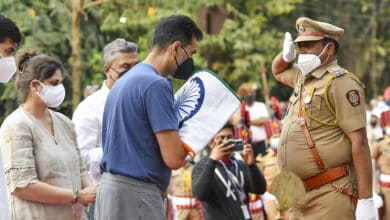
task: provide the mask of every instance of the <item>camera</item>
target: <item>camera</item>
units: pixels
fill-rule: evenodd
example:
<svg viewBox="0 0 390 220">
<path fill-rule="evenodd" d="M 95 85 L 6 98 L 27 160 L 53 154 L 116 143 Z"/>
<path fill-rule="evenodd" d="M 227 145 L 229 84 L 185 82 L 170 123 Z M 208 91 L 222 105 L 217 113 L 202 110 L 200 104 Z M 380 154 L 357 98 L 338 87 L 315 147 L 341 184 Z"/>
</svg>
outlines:
<svg viewBox="0 0 390 220">
<path fill-rule="evenodd" d="M 232 151 L 242 151 L 244 147 L 244 144 L 242 139 L 233 139 L 229 141 L 229 144 L 234 144 L 233 148 L 229 149 Z"/>
</svg>

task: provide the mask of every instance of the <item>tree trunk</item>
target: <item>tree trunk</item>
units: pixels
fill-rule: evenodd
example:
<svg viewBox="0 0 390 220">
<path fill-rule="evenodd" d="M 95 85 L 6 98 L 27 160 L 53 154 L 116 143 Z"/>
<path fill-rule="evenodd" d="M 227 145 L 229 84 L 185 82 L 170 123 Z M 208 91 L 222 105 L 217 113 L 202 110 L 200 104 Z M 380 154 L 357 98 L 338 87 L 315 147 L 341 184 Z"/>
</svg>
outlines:
<svg viewBox="0 0 390 220">
<path fill-rule="evenodd" d="M 72 14 L 71 37 L 71 45 L 72 51 L 70 59 L 70 63 L 72 64 L 72 108 L 74 111 L 80 101 L 81 91 L 80 93 L 81 82 L 80 84 L 81 66 L 80 43 L 80 16 L 82 5 L 82 0 L 72 0 Z"/>
</svg>

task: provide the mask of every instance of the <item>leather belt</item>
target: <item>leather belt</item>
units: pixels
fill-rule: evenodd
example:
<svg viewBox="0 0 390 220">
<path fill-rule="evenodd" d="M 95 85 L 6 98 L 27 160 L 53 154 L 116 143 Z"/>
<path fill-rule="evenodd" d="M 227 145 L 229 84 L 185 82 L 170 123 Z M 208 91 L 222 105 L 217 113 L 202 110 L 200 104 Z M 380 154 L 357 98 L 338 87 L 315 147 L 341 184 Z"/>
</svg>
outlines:
<svg viewBox="0 0 390 220">
<path fill-rule="evenodd" d="M 345 166 L 338 166 L 340 167 L 331 168 L 317 175 L 307 179 L 303 180 L 305 188 L 309 191 L 314 189 L 331 182 L 337 179 L 348 175 L 348 171 L 346 170 Z"/>
</svg>

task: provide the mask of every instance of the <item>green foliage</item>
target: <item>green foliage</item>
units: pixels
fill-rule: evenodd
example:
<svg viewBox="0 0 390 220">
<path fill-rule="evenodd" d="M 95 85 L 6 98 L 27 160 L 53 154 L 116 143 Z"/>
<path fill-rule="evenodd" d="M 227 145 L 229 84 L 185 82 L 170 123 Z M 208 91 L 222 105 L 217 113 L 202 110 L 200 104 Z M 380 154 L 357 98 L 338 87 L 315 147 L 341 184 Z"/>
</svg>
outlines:
<svg viewBox="0 0 390 220">
<path fill-rule="evenodd" d="M 201 6 L 220 6 L 226 10 L 226 18 L 220 34 L 212 35 L 205 34 L 204 38 L 199 44 L 199 49 L 194 58 L 197 69 L 209 68 L 219 74 L 235 91 L 242 82 L 249 81 L 255 82 L 262 90 L 260 71 L 263 62 L 267 71 L 267 82 L 272 94 L 282 99 L 287 99 L 291 91 L 275 82 L 270 71 L 272 59 L 281 49 L 284 33 L 288 31 L 295 35 L 295 20 L 301 16 L 306 16 L 345 27 L 345 35 L 340 43 L 339 64 L 356 73 L 366 82 L 369 96 L 380 93 L 389 84 L 390 76 L 385 73 L 390 71 L 389 58 L 390 38 L 389 34 L 390 0 L 373 1 L 367 0 L 330 0 L 325 2 L 318 0 L 266 0 L 258 1 L 236 0 L 190 0 L 186 1 L 130 0 L 108 0 L 103 3 L 86 9 L 82 14 L 81 25 L 82 88 L 90 84 L 101 84 L 105 77 L 102 71 L 102 47 L 116 38 L 123 38 L 137 43 L 139 47 L 139 56 L 141 60 L 145 58 L 149 51 L 154 28 L 161 17 L 176 14 L 185 14 L 196 20 L 198 11 Z M 64 64 L 69 74 L 72 64 L 69 60 L 71 52 L 70 40 L 72 0 L 1 0 L 0 11 L 18 24 L 24 36 L 21 48 L 33 48 L 38 51 L 57 56 Z M 0 99 L 1 105 L 0 112 L 4 117 L 17 107 L 13 83 L 0 85 L 1 94 Z M 67 92 L 66 100 L 59 110 L 71 116 L 71 94 L 72 84 L 70 75 L 65 81 Z M 177 89 L 185 82 L 171 79 L 174 89 Z M 94 2 L 93 0 L 83 0 L 84 4 Z"/>
</svg>

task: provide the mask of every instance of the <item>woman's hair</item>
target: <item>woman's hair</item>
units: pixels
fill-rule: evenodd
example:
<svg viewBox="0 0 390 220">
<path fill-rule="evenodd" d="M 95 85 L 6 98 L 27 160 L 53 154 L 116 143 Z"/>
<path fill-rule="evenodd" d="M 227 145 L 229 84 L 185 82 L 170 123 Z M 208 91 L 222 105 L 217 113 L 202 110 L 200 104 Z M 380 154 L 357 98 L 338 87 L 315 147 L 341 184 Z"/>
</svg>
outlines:
<svg viewBox="0 0 390 220">
<path fill-rule="evenodd" d="M 32 80 L 36 79 L 42 82 L 47 79 L 53 76 L 56 71 L 59 70 L 61 71 L 62 75 L 64 75 L 64 69 L 61 63 L 52 57 L 45 54 L 40 54 L 30 49 L 24 50 L 19 50 L 16 55 L 16 61 L 18 68 L 18 73 L 16 79 L 16 86 L 17 96 L 19 104 L 24 103 L 26 99 L 29 92 L 29 85 Z"/>
</svg>

